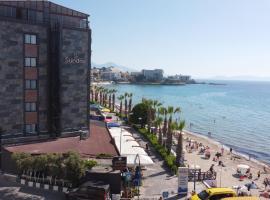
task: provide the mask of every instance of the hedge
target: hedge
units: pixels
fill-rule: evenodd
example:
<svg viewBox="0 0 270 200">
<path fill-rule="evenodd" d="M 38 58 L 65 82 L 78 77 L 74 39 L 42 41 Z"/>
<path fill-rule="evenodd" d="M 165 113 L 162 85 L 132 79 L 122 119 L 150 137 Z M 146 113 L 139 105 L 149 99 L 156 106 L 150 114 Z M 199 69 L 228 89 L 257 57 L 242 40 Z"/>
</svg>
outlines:
<svg viewBox="0 0 270 200">
<path fill-rule="evenodd" d="M 178 167 L 175 164 L 176 157 L 172 154 L 171 153 L 169 154 L 167 153 L 167 149 L 163 146 L 158 143 L 158 139 L 156 136 L 156 135 L 150 133 L 144 128 L 138 128 L 138 127 L 134 125 L 134 129 L 138 131 L 141 135 L 149 141 L 154 148 L 160 155 L 164 160 L 166 164 L 175 175 L 177 172 Z"/>
</svg>

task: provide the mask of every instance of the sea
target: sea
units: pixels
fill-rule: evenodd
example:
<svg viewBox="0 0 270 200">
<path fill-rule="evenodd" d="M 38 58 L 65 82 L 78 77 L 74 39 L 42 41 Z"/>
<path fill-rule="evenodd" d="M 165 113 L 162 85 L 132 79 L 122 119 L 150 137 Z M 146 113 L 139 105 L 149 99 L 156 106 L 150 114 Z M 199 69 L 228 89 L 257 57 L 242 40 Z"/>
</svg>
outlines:
<svg viewBox="0 0 270 200">
<path fill-rule="evenodd" d="M 175 116 L 175 120 L 186 120 L 186 125 L 185 129 L 203 136 L 209 136 L 209 131 L 211 134 L 211 138 L 228 148 L 232 148 L 235 151 L 247 157 L 270 164 L 270 82 L 240 81 L 215 81 L 212 80 L 204 82 L 213 84 L 191 84 L 182 86 L 168 85 L 145 85 L 123 84 L 106 85 L 106 87 L 117 89 L 117 96 L 126 92 L 133 93 L 133 104 L 141 102 L 142 98 L 148 98 L 159 101 L 165 106 L 181 107 L 181 113 Z"/>
</svg>

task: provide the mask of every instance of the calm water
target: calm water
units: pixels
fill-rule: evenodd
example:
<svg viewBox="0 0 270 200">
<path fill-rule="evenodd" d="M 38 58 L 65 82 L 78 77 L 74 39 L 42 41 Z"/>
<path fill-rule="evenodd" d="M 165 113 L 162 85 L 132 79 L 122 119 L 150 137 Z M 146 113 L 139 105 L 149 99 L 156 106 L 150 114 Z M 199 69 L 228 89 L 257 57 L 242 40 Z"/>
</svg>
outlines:
<svg viewBox="0 0 270 200">
<path fill-rule="evenodd" d="M 134 103 L 140 102 L 142 97 L 156 99 L 163 103 L 166 106 L 170 105 L 175 106 L 181 106 L 182 112 L 179 117 L 186 120 L 186 129 L 190 129 L 190 123 L 192 123 L 191 127 L 191 131 L 205 135 L 210 131 L 213 138 L 241 153 L 251 155 L 251 157 L 270 163 L 270 82 L 253 82 L 231 81 L 221 81 L 227 85 L 197 85 L 175 86 L 125 85 L 115 85 L 107 86 L 117 89 L 119 94 L 126 92 L 132 92 L 134 96 L 133 99 Z"/>
</svg>

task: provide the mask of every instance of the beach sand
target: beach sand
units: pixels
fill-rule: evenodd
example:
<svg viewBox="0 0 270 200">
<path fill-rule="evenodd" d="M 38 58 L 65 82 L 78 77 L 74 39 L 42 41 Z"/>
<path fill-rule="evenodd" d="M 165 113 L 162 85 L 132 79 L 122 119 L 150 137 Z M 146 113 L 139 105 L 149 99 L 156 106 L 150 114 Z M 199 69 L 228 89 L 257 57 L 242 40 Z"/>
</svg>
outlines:
<svg viewBox="0 0 270 200">
<path fill-rule="evenodd" d="M 219 160 L 221 160 L 225 165 L 225 167 L 218 166 L 218 162 L 213 161 L 213 158 L 217 152 L 221 152 L 222 145 L 215 141 L 210 138 L 196 134 L 184 130 L 184 149 L 188 144 L 187 139 L 193 140 L 203 144 L 205 146 L 210 146 L 211 158 L 207 160 L 204 159 L 204 155 L 198 155 L 199 151 L 195 151 L 191 153 L 185 152 L 185 160 L 187 160 L 187 164 L 192 165 L 199 165 L 204 173 L 205 172 L 208 171 L 211 165 L 214 164 L 214 169 L 217 173 L 217 187 L 223 187 L 242 186 L 247 183 L 255 182 L 260 189 L 251 189 L 251 194 L 255 196 L 259 196 L 259 193 L 264 190 L 263 180 L 267 177 L 270 178 L 270 170 L 268 167 L 268 174 L 263 174 L 263 164 L 255 161 L 249 160 L 247 158 L 240 156 L 236 156 L 240 159 L 232 159 L 232 155 L 230 154 L 229 149 L 224 148 L 224 153 Z M 238 180 L 240 179 L 232 175 L 236 174 L 237 165 L 244 164 L 251 166 L 252 179 L 245 178 L 242 182 Z M 260 178 L 256 181 L 257 174 L 260 169 L 261 174 Z M 233 151 L 233 154 L 237 153 Z M 269 185 L 267 189 L 270 189 Z M 263 199 L 265 198 L 260 198 Z"/>
</svg>

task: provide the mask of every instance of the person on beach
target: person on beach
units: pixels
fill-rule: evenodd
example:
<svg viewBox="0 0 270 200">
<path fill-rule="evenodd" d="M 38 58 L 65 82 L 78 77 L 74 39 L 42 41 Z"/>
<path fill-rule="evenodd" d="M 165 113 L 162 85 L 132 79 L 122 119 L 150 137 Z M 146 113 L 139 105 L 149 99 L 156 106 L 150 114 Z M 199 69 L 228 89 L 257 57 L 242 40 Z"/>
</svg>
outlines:
<svg viewBox="0 0 270 200">
<path fill-rule="evenodd" d="M 257 178 L 259 179 L 261 174 L 260 169 L 257 174 Z"/>
<path fill-rule="evenodd" d="M 265 187 L 265 190 L 269 184 L 269 182 L 268 178 L 265 178 L 263 182 L 263 183 Z"/>
<path fill-rule="evenodd" d="M 230 154 L 232 154 L 232 148 L 230 148 Z"/>
<path fill-rule="evenodd" d="M 224 149 L 222 145 L 221 151 L 222 157 L 224 153 Z"/>
<path fill-rule="evenodd" d="M 209 170 L 213 175 L 214 172 L 214 164 L 212 164 Z"/>
</svg>

